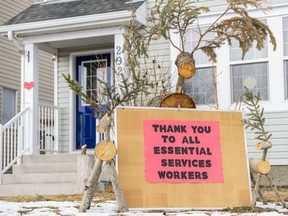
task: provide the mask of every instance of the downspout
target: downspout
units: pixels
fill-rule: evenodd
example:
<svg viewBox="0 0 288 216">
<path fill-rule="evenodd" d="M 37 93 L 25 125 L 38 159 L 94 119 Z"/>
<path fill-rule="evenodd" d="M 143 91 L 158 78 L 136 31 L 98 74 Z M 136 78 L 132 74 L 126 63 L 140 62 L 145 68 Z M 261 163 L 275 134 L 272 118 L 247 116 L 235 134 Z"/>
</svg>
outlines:
<svg viewBox="0 0 288 216">
<path fill-rule="evenodd" d="M 19 42 L 15 40 L 14 34 L 13 31 L 8 31 L 7 36 L 9 40 L 10 41 L 12 42 L 18 51 L 21 55 L 21 85 L 20 83 L 21 89 L 21 110 L 25 109 L 24 108 L 24 76 L 25 60 L 25 53 L 24 49 L 20 46 Z"/>
</svg>

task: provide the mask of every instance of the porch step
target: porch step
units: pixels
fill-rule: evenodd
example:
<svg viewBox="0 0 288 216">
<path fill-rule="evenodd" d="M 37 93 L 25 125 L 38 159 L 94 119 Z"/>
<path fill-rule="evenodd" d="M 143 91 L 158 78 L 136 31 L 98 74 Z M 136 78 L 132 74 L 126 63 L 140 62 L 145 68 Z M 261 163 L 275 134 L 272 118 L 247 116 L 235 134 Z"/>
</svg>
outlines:
<svg viewBox="0 0 288 216">
<path fill-rule="evenodd" d="M 77 193 L 77 187 L 76 183 L 77 175 L 77 154 L 59 154 L 57 155 L 47 155 L 27 156 L 23 156 L 22 160 L 22 164 L 18 165 L 13 165 L 12 170 L 12 174 L 7 174 L 3 175 L 3 183 L 0 187 L 0 196 L 11 196 L 44 195 L 55 195 L 62 194 L 69 195 Z"/>
<path fill-rule="evenodd" d="M 3 176 L 3 184 L 21 184 L 25 183 L 29 184 L 50 183 L 60 182 L 58 183 L 75 183 L 76 181 L 76 174 L 74 173 L 27 173 L 21 174 L 8 174 Z"/>
<path fill-rule="evenodd" d="M 49 163 L 41 164 L 43 163 L 39 164 L 29 164 L 13 165 L 12 170 L 13 174 L 30 173 L 55 173 L 64 172 L 68 173 L 72 172 L 76 173 L 77 171 L 77 163 Z"/>
<path fill-rule="evenodd" d="M 50 155 L 46 154 L 48 155 L 24 155 L 22 161 L 23 164 L 27 164 L 44 163 L 76 163 L 78 155 L 76 154 L 64 154 Z"/>
<path fill-rule="evenodd" d="M 41 184 L 14 184 L 0 185 L 0 196 L 25 196 L 46 195 L 59 195 L 61 194 L 66 195 L 75 194 L 76 192 L 75 187 L 76 189 L 76 183 L 45 183 Z"/>
</svg>

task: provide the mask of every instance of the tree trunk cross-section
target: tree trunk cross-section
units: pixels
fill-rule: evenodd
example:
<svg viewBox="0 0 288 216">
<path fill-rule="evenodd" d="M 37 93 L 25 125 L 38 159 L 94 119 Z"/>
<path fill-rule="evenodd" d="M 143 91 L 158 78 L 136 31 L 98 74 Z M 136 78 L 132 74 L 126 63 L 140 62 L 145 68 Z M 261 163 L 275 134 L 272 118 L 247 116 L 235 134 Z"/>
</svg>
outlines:
<svg viewBox="0 0 288 216">
<path fill-rule="evenodd" d="M 178 55 L 176 60 L 175 63 L 178 69 L 178 75 L 183 78 L 186 79 L 188 79 L 194 76 L 196 70 L 195 65 L 195 61 L 193 57 L 190 53 L 186 52 L 183 52 Z"/>
<path fill-rule="evenodd" d="M 95 154 L 97 158 L 104 161 L 108 161 L 113 159 L 116 155 L 117 154 L 117 150 L 114 144 L 110 141 L 101 141 L 100 144 L 99 142 L 95 148 Z"/>
<path fill-rule="evenodd" d="M 157 96 L 150 100 L 147 104 L 147 106 L 152 107 L 160 107 L 179 108 L 177 107 L 186 108 L 196 108 L 194 101 L 187 95 L 182 93 L 171 93 L 173 94 L 169 94 Z"/>
<path fill-rule="evenodd" d="M 264 161 L 260 159 L 255 159 L 251 158 L 249 161 L 249 165 L 252 172 L 257 173 L 263 174 L 264 175 L 269 173 L 271 169 L 271 165 L 270 165 L 269 161 L 266 160 Z"/>
</svg>

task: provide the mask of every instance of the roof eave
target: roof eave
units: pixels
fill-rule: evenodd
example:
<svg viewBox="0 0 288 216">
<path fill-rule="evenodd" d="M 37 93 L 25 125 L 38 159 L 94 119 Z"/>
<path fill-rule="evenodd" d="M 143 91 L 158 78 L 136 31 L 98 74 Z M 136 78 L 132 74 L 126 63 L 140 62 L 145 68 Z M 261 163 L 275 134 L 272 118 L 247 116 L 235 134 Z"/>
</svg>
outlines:
<svg viewBox="0 0 288 216">
<path fill-rule="evenodd" d="M 18 37 L 22 37 L 34 35 L 44 33 L 62 31 L 60 32 L 78 29 L 83 29 L 96 28 L 105 26 L 122 25 L 128 24 L 130 21 L 132 16 L 131 11 L 126 10 L 124 11 L 120 11 L 107 13 L 99 14 L 68 18 L 57 19 L 44 21 L 26 23 L 20 24 L 8 25 L 0 26 L 0 34 L 5 35 L 9 32 L 13 32 Z M 147 13 L 143 13 L 143 9 L 146 10 L 146 3 L 140 6 L 137 10 L 137 19 L 141 24 L 145 24 L 146 17 L 142 17 Z"/>
</svg>

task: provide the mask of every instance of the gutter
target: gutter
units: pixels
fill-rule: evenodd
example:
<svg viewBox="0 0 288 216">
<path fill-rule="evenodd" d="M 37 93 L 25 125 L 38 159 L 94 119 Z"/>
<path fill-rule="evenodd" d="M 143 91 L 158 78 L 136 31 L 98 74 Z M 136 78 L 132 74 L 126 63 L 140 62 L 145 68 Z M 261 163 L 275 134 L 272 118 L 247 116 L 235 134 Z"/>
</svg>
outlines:
<svg viewBox="0 0 288 216">
<path fill-rule="evenodd" d="M 131 11 L 126 10 L 124 11 L 120 11 L 101 14 L 98 14 L 83 16 L 50 20 L 34 22 L 18 24 L 6 25 L 0 26 L 0 34 L 5 34 L 10 31 L 14 32 L 17 37 L 22 37 L 26 35 L 38 33 L 37 34 L 45 33 L 48 31 L 62 31 L 60 32 L 68 31 L 72 28 L 83 29 L 83 28 L 88 29 L 92 27 L 97 28 L 105 26 L 105 27 L 109 26 L 128 24 L 130 21 L 132 16 Z"/>
<path fill-rule="evenodd" d="M 10 41 L 11 41 L 18 50 L 20 54 L 24 54 L 24 50 L 19 44 L 17 40 L 16 42 L 13 31 L 9 31 L 7 32 L 7 36 L 9 40 Z"/>
</svg>

